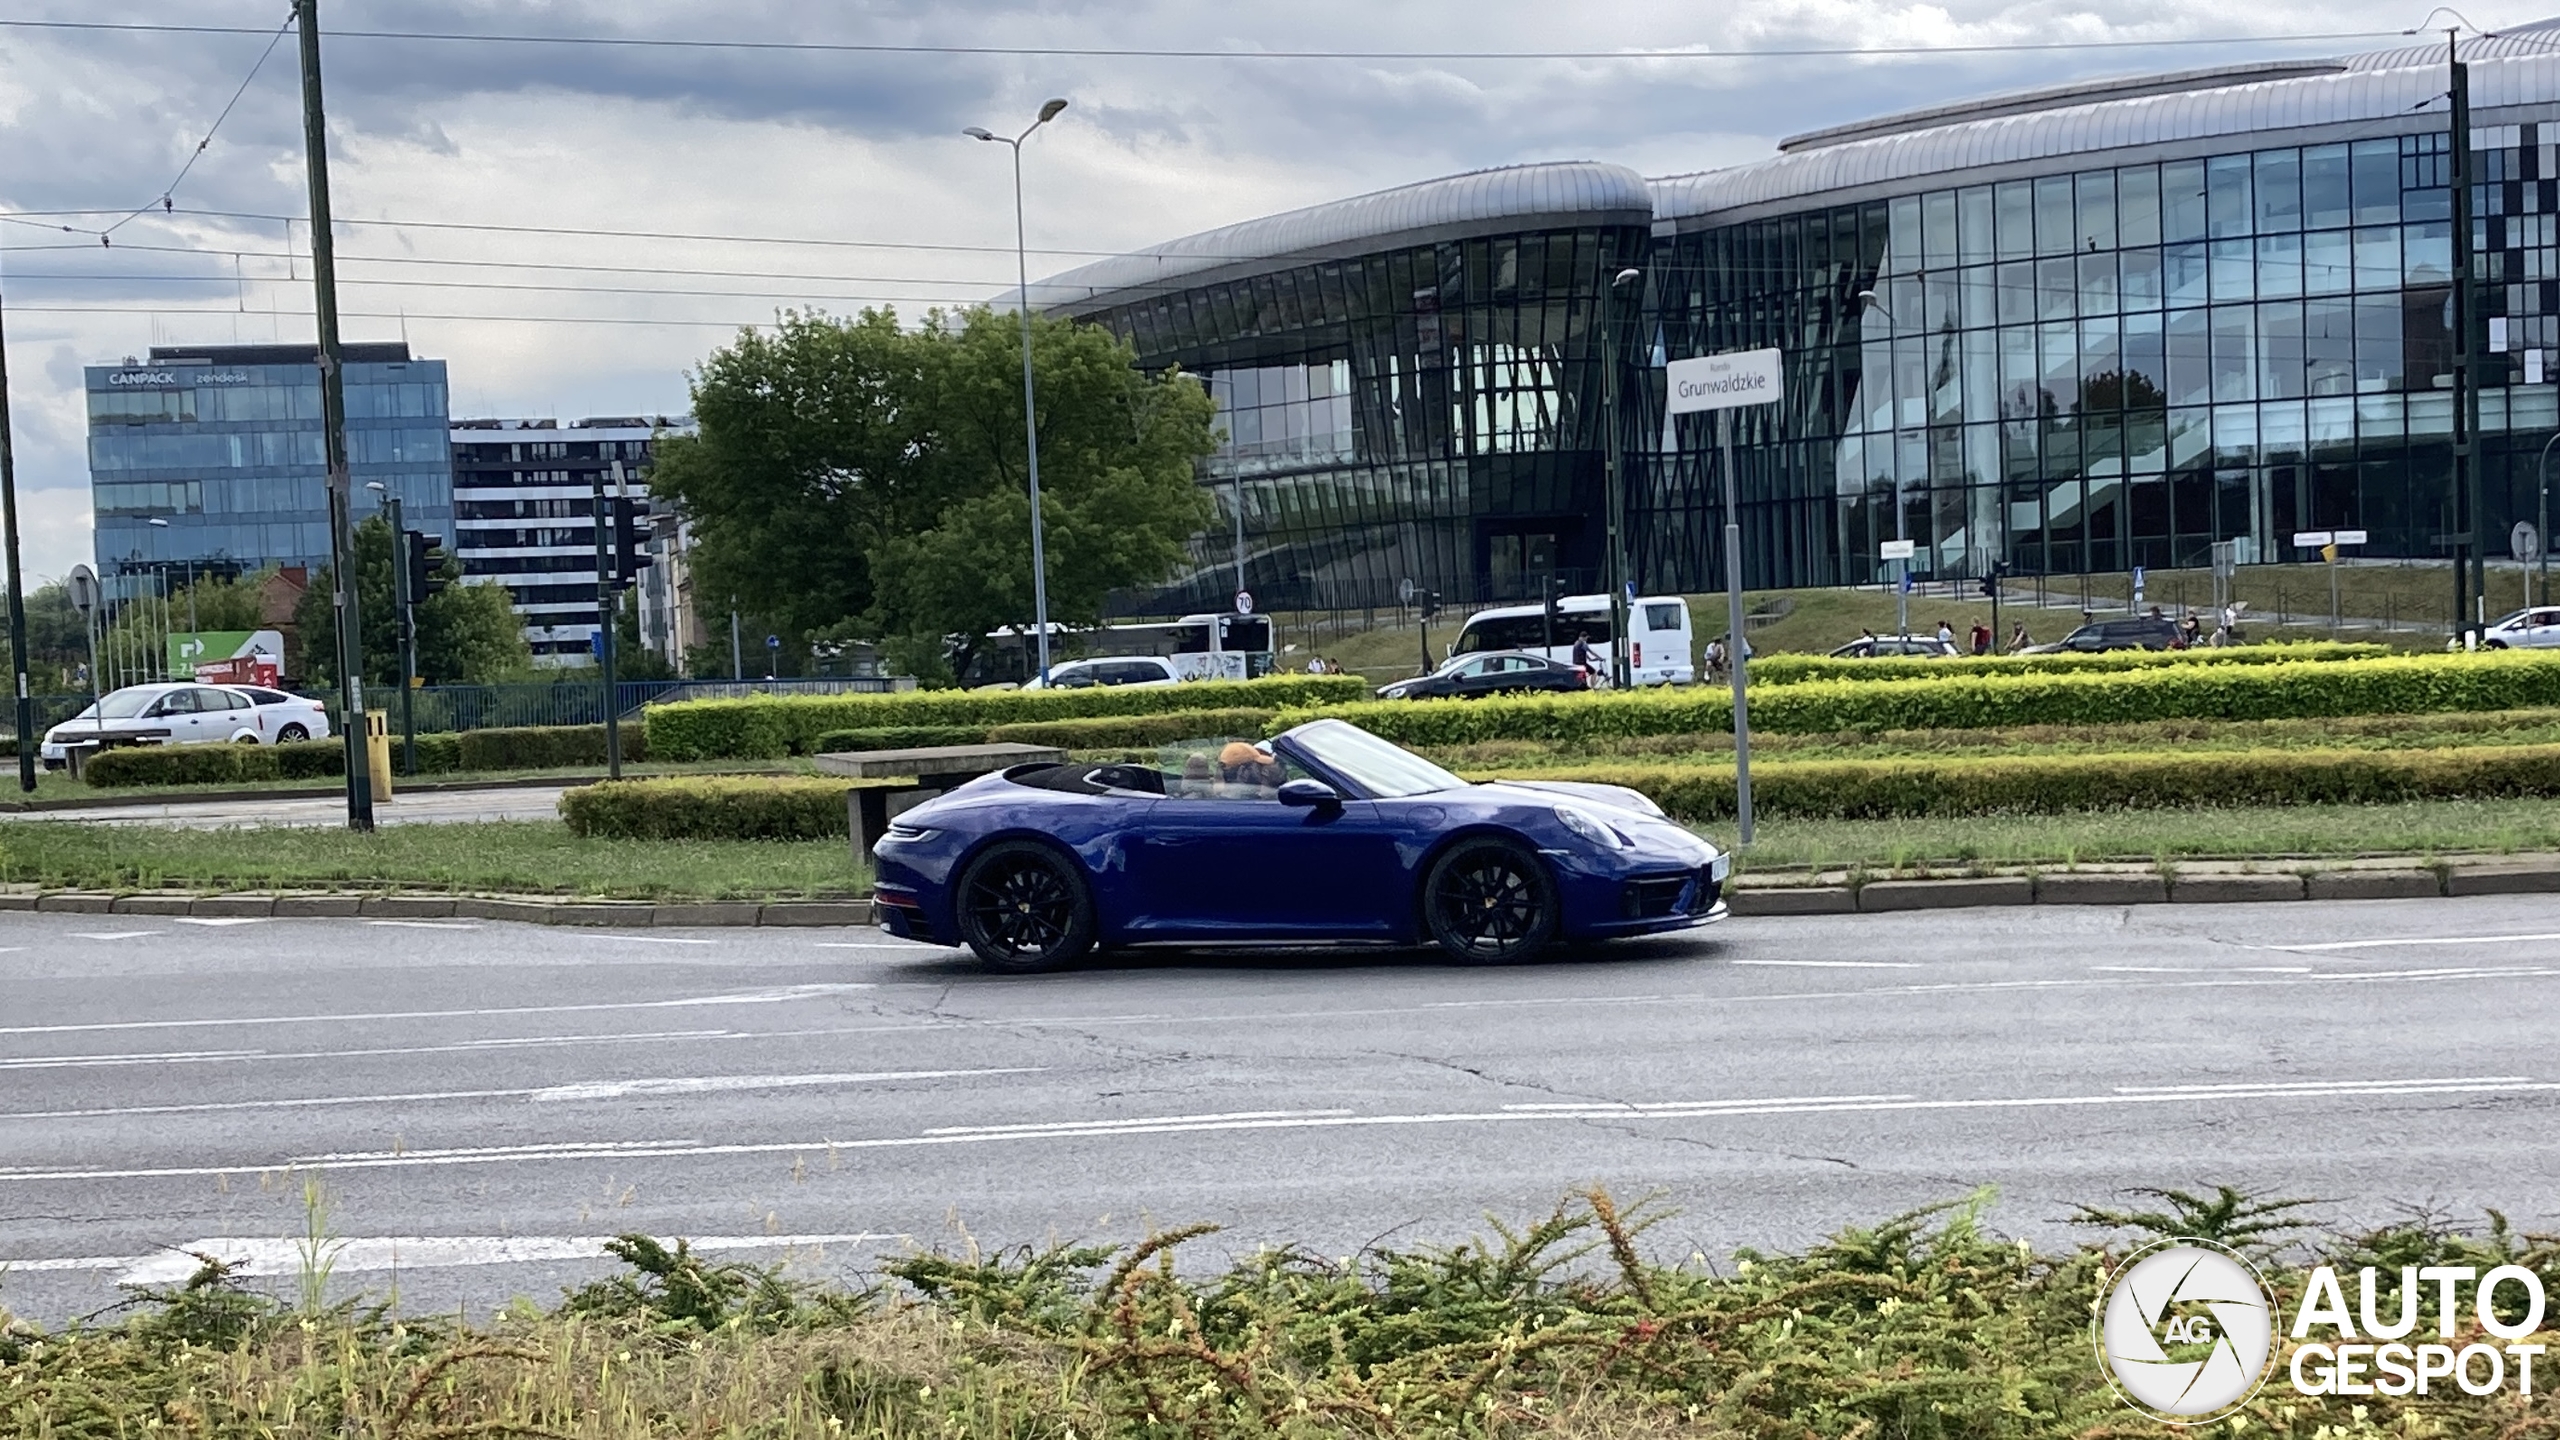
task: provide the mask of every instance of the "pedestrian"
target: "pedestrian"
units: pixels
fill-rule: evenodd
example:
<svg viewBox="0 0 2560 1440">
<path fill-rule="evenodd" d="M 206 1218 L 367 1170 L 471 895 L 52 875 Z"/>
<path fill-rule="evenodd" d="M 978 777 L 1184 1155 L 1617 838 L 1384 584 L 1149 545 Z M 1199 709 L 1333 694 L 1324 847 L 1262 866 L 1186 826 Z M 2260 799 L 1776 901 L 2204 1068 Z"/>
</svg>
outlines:
<svg viewBox="0 0 2560 1440">
<path fill-rule="evenodd" d="M 1327 673 L 1325 662 L 1321 656 L 1312 656 L 1307 663 L 1306 672 L 1311 675 L 1322 675 Z"/>
<path fill-rule="evenodd" d="M 1936 628 L 1936 638 L 1942 646 L 1952 649 L 1954 644 L 1955 634 L 1950 623 L 1942 618 Z"/>
<path fill-rule="evenodd" d="M 1706 674 L 1710 681 L 1722 678 L 1725 648 L 1721 638 L 1713 638 L 1707 643 L 1704 654 Z"/>
<path fill-rule="evenodd" d="M 1571 650 L 1570 664 L 1582 672 L 1586 685 L 1590 681 L 1594 667 L 1595 656 L 1587 632 L 1577 630 Z"/>
<path fill-rule="evenodd" d="M 1995 637 L 1988 623 L 1977 621 L 1970 629 L 1970 653 L 1977 657 L 1989 654 Z"/>
<path fill-rule="evenodd" d="M 2020 653 L 2032 643 L 2026 626 L 2021 621 L 2015 627 L 2008 645 L 2008 652 L 2012 654 Z"/>
</svg>

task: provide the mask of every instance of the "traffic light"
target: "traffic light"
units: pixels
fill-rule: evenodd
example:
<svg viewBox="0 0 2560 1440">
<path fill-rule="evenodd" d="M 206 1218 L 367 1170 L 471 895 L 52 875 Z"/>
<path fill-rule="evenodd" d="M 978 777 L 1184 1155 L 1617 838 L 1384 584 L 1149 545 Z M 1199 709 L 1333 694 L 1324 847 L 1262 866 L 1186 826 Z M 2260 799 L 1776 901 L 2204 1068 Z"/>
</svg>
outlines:
<svg viewBox="0 0 2560 1440">
<path fill-rule="evenodd" d="M 636 580 L 641 569 L 653 563 L 645 548 L 651 536 L 652 531 L 642 507 L 646 503 L 630 497 L 615 497 L 610 501 L 612 526 L 611 572 L 616 584 L 627 584 Z"/>
<path fill-rule="evenodd" d="M 422 603 L 444 590 L 449 583 L 443 574 L 447 558 L 442 549 L 441 536 L 409 530 L 405 535 L 410 597 L 412 603 Z"/>
<path fill-rule="evenodd" d="M 1432 591 L 1423 594 L 1420 598 L 1420 617 L 1426 621 L 1437 617 L 1441 609 L 1442 598 L 1440 592 Z"/>
</svg>

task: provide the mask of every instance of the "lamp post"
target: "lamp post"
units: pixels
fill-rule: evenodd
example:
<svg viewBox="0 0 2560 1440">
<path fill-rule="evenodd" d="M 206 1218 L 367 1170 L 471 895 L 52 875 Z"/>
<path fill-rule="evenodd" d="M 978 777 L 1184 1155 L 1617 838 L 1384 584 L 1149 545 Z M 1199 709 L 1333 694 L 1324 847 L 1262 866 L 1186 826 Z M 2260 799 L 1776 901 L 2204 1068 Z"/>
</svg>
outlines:
<svg viewBox="0 0 2560 1440">
<path fill-rule="evenodd" d="M 1018 307 L 1021 315 L 1024 398 L 1038 671 L 1044 689 L 1050 670 L 1050 640 L 1045 581 L 1045 557 L 1040 492 L 1033 357 L 1033 321 L 1027 285 L 1027 244 L 1021 176 L 1022 143 L 1066 108 L 1069 102 L 1055 97 L 1043 104 L 1035 120 L 1016 136 L 1008 138 L 979 127 L 968 127 L 963 135 L 982 141 L 1006 143 L 1012 150 L 1017 236 Z"/>
<path fill-rule="evenodd" d="M 2539 502 L 2536 553 L 2536 578 L 2535 591 L 2542 604 L 2549 605 L 2548 572 L 2548 557 L 2550 546 L 2549 512 L 2550 482 L 2548 465 L 2553 445 L 2560 442 L 2560 432 L 2556 432 L 2543 446 L 2537 469 Z"/>
<path fill-rule="evenodd" d="M 1617 402 L 1619 361 L 1615 322 L 1621 292 L 1642 279 L 1642 271 L 1631 267 L 1616 271 L 1603 298 L 1601 347 L 1604 384 L 1606 517 L 1612 645 L 1610 662 L 1612 687 L 1624 690 L 1633 683 L 1629 649 L 1631 573 L 1626 551 L 1625 508 L 1620 459 L 1622 446 Z"/>
<path fill-rule="evenodd" d="M 194 594 L 195 584 L 192 567 L 192 556 L 188 556 L 184 562 L 189 603 L 190 634 L 196 633 L 198 629 L 196 598 Z M 170 522 L 164 517 L 151 517 L 146 520 L 147 525 L 165 532 L 171 529 Z M 165 585 L 165 560 L 162 565 L 163 582 Z"/>
</svg>

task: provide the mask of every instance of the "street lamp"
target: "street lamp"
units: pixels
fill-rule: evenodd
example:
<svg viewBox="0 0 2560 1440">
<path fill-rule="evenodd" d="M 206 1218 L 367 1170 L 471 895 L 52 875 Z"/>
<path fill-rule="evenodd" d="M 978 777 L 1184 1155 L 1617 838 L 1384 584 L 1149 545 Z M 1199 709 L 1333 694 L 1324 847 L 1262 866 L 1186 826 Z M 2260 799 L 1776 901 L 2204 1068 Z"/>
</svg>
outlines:
<svg viewBox="0 0 2560 1440">
<path fill-rule="evenodd" d="M 1043 104 L 1034 123 L 1010 139 L 979 127 L 968 127 L 962 134 L 981 141 L 1005 143 L 1012 148 L 1017 234 L 1018 304 L 1022 321 L 1023 379 L 1037 644 L 1038 673 L 1044 689 L 1050 672 L 1050 640 L 1045 582 L 1045 559 L 1040 493 L 1033 363 L 1033 323 L 1027 283 L 1027 243 L 1023 204 L 1021 159 L 1023 142 L 1068 107 L 1066 99 L 1054 98 Z"/>
<path fill-rule="evenodd" d="M 1629 648 L 1631 575 L 1626 552 L 1624 492 L 1620 476 L 1621 438 L 1617 404 L 1619 360 L 1615 331 L 1620 294 L 1643 277 L 1640 269 L 1622 268 L 1612 277 L 1602 310 L 1602 358 L 1604 384 L 1606 509 L 1610 606 L 1612 620 L 1611 685 L 1623 690 L 1633 683 Z"/>
<path fill-rule="evenodd" d="M 2539 498 L 2539 521 L 2536 554 L 2538 576 L 2535 588 L 2542 604 L 2549 605 L 2548 572 L 2548 557 L 2550 546 L 2549 512 L 2550 484 L 2548 465 L 2553 444 L 2560 441 L 2559 431 L 2543 447 L 2537 470 Z"/>
<path fill-rule="evenodd" d="M 194 593 L 195 585 L 192 568 L 192 555 L 185 560 L 189 606 L 190 634 L 198 631 L 196 600 Z M 145 521 L 148 526 L 165 531 L 170 529 L 170 522 L 164 517 L 150 517 Z M 165 585 L 165 560 L 162 564 L 163 581 Z"/>
</svg>

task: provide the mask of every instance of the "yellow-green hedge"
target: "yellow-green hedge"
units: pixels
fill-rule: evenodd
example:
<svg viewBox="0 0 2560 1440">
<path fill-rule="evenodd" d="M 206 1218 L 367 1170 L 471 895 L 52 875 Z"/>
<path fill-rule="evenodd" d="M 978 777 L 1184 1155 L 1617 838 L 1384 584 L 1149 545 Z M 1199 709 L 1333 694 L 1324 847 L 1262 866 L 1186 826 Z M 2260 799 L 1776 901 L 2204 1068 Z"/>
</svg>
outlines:
<svg viewBox="0 0 2560 1440">
<path fill-rule="evenodd" d="M 2180 719 L 2241 720 L 2518 709 L 2560 705 L 2560 657 L 2507 653 L 2400 657 L 2352 662 L 2159 667 L 2088 674 L 1960 675 L 1887 684 L 1825 679 L 1755 691 L 1750 702 L 1753 728 L 1778 733 L 1990 728 L 2025 725 L 2106 725 Z M 1286 712 L 1272 720 L 1271 733 L 1322 715 L 1338 716 L 1400 743 L 1447 746 L 1494 740 L 1569 742 L 1598 738 L 1731 732 L 1729 693 L 1701 686 L 1685 690 L 1407 702 L 1383 701 Z"/>
<path fill-rule="evenodd" d="M 1270 709 L 1236 708 L 1135 716 L 1112 716 L 1010 724 L 994 727 L 986 737 L 991 741 L 1053 746 L 1073 750 L 1135 749 L 1199 739 L 1260 735 L 1278 712 Z"/>
<path fill-rule="evenodd" d="M 1288 709 L 1341 703 L 1367 697 L 1370 687 L 1358 677 L 1290 675 L 1238 682 L 1206 681 L 1159 687 L 1120 686 L 1056 691 L 936 691 L 830 696 L 775 696 L 687 701 L 648 708 L 645 724 L 651 756 L 670 761 L 739 758 L 770 759 L 809 751 L 818 737 L 830 731 L 915 726 L 993 726 L 1040 721 L 1239 708 Z"/>
<path fill-rule="evenodd" d="M 1747 674 L 1755 684 L 1782 685 L 1833 679 L 1896 680 L 1943 678 L 1956 675 L 2080 674 L 2190 666 L 2257 665 L 2375 659 L 2398 653 L 2383 644 L 2314 642 L 2293 644 L 2268 644 L 2169 651 L 2122 650 L 2100 653 L 2062 652 L 2034 655 L 1930 658 L 1902 656 L 1862 659 L 1821 655 L 1780 654 L 1751 660 Z"/>
<path fill-rule="evenodd" d="M 851 786 L 846 780 L 803 777 L 671 777 L 592 784 L 564 791 L 557 805 L 570 830 L 581 836 L 659 840 L 805 840 L 847 836 L 849 829 L 846 797 Z"/>
<path fill-rule="evenodd" d="M 1768 762 L 1753 765 L 1754 814 L 1800 818 L 1865 819 L 2057 813 L 2105 809 L 2317 804 L 2375 804 L 2422 799 L 2560 797 L 2560 745 L 2417 750 L 2277 750 L 1830 761 Z M 1701 821 L 1726 820 L 1735 810 L 1733 767 L 1627 764 L 1519 772 L 1520 779 L 1596 781 L 1639 789 L 1674 816 Z"/>
</svg>

